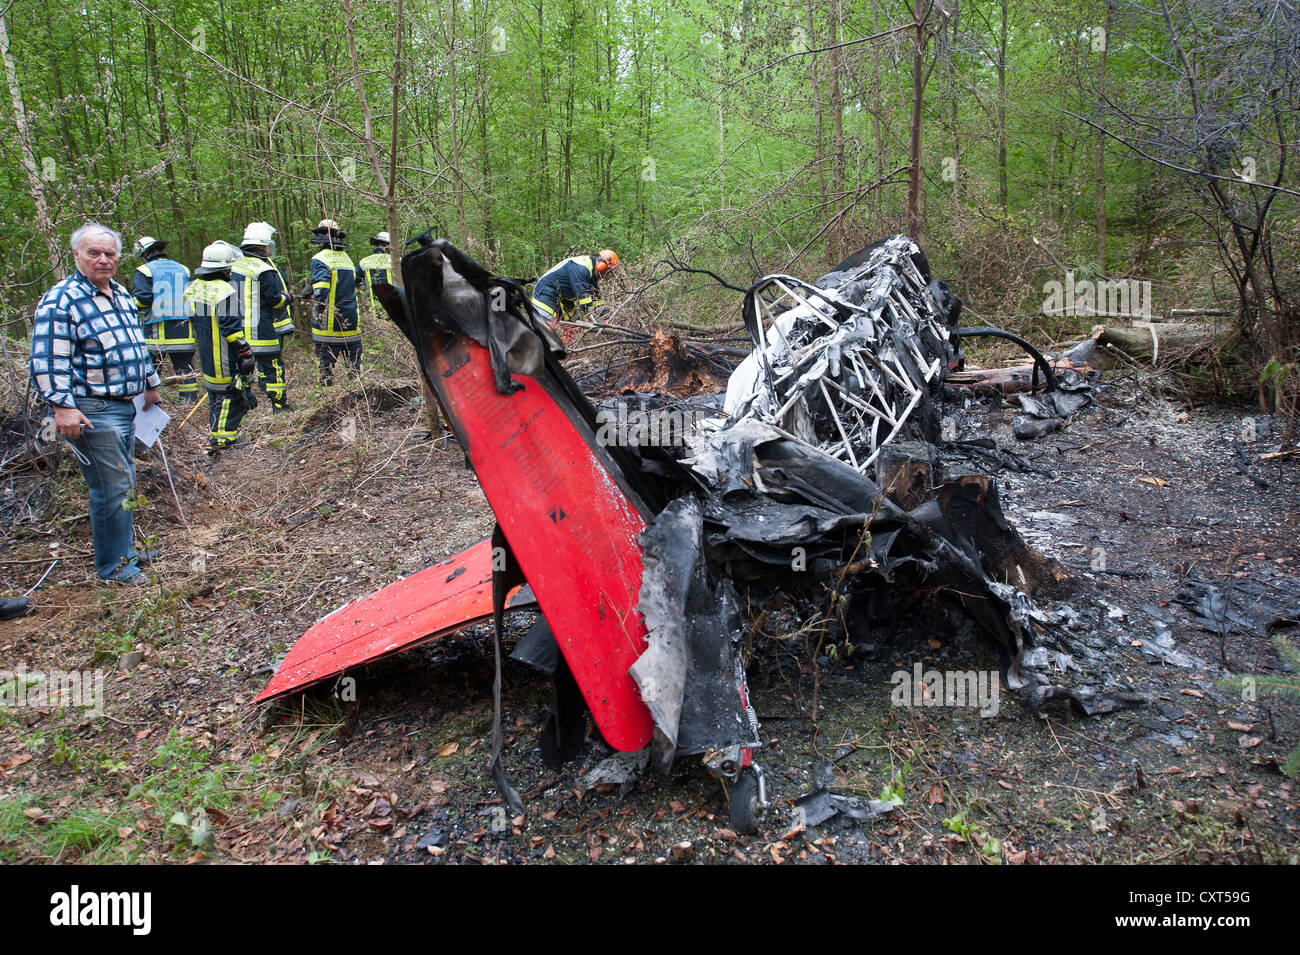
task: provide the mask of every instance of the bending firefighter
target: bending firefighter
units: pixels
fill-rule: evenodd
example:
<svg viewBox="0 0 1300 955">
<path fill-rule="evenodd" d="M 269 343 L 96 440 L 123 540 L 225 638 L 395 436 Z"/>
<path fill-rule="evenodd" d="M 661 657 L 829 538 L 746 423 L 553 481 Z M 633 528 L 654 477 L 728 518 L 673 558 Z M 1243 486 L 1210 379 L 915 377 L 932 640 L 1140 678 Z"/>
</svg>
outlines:
<svg viewBox="0 0 1300 955">
<path fill-rule="evenodd" d="M 544 273 L 534 285 L 532 304 L 552 327 L 560 320 L 570 320 L 578 308 L 600 306 L 598 283 L 601 277 L 618 266 L 619 257 L 614 251 L 605 249 L 596 256 L 585 255 L 568 258 Z"/>
<path fill-rule="evenodd" d="M 241 379 L 251 376 L 256 368 L 253 351 L 245 339 L 241 297 L 230 280 L 232 265 L 241 258 L 240 250 L 227 242 L 219 241 L 204 248 L 202 263 L 186 293 L 186 300 L 191 304 L 204 385 L 208 392 L 210 431 L 209 455 L 237 443 L 239 426 L 246 411 L 256 406 L 256 400 Z"/>
<path fill-rule="evenodd" d="M 313 231 L 309 241 L 322 247 L 309 261 L 313 293 L 312 338 L 320 366 L 320 382 L 325 385 L 332 384 L 335 363 L 343 355 L 354 372 L 359 372 L 362 349 L 356 295 L 356 270 L 346 251 L 346 233 L 340 231 L 335 220 L 325 219 Z"/>
<path fill-rule="evenodd" d="M 369 316 L 374 319 L 379 314 L 373 288 L 377 284 L 393 285 L 392 263 L 390 249 L 390 234 L 385 231 L 372 236 L 369 240 L 373 251 L 357 263 L 356 274 L 357 284 L 365 287 L 369 309 Z"/>
<path fill-rule="evenodd" d="M 262 390 L 268 396 L 274 414 L 289 410 L 286 379 L 282 353 L 282 339 L 295 331 L 289 309 L 294 297 L 288 290 L 282 274 L 273 261 L 276 230 L 267 222 L 252 222 L 246 229 L 241 242 L 242 256 L 231 266 L 231 279 L 240 296 L 244 337 L 255 356 Z"/>
<path fill-rule="evenodd" d="M 184 295 L 190 280 L 190 271 L 184 265 L 169 258 L 165 253 L 167 243 L 150 236 L 143 236 L 134 243 L 133 252 L 144 261 L 136 270 L 133 281 L 133 293 L 148 346 L 154 358 L 157 369 L 161 370 L 163 357 L 170 358 L 175 373 L 180 376 L 192 375 L 194 368 L 195 340 Z M 198 397 L 197 379 L 180 382 L 178 393 L 180 403 L 192 404 Z"/>
</svg>

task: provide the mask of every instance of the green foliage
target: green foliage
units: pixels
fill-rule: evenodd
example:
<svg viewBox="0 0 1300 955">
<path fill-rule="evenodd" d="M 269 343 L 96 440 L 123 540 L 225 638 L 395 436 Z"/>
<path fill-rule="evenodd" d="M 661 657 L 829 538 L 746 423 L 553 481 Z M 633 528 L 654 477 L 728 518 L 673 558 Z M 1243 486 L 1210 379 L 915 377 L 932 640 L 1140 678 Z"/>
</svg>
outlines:
<svg viewBox="0 0 1300 955">
<path fill-rule="evenodd" d="M 153 807 L 174 841 L 174 848 L 181 849 L 197 846 L 210 840 L 200 835 L 205 828 L 211 829 L 203 810 L 208 807 L 224 810 L 230 807 L 234 798 L 232 788 L 239 774 L 236 767 L 226 764 L 212 765 L 208 754 L 173 728 L 164 742 L 157 747 L 149 763 L 159 771 L 142 780 L 130 789 L 129 797 L 143 799 Z"/>
<path fill-rule="evenodd" d="M 1001 863 L 1002 841 L 989 833 L 977 822 L 968 821 L 964 811 L 941 820 L 944 827 L 977 847 L 982 860 L 994 864 Z"/>
<path fill-rule="evenodd" d="M 806 53 L 910 17 L 896 0 L 880 8 L 790 7 L 674 0 L 656 4 L 517 5 L 500 0 L 439 1 L 405 5 L 397 181 L 399 232 L 409 236 L 431 226 L 506 273 L 534 275 L 568 252 L 611 246 L 633 264 L 669 244 L 748 270 L 780 265 L 806 244 L 805 263 L 831 259 L 899 226 L 903 189 L 870 187 L 907 161 L 911 98 L 908 50 L 891 39 L 820 54 Z M 322 8 L 318 0 L 227 0 L 220 12 L 191 0 L 149 5 L 120 0 L 29 0 L 6 11 L 41 180 L 61 243 L 81 216 L 100 215 L 128 234 L 162 236 L 188 265 L 212 238 L 234 239 L 249 219 L 268 219 L 280 229 L 280 259 L 291 285 L 300 284 L 307 260 L 306 233 L 324 213 L 340 221 L 355 240 L 388 225 L 380 188 L 359 132 L 366 126 L 337 2 Z M 1101 14 L 1095 5 L 1052 7 L 1009 5 L 1005 37 L 996 6 L 978 1 L 955 16 L 924 97 L 923 184 L 935 238 L 973 216 L 1070 233 L 1094 217 L 1090 166 L 1095 142 L 1085 127 L 1062 111 L 1086 101 L 1098 57 L 1086 41 Z M 358 63 L 383 176 L 392 129 L 395 5 L 387 0 L 353 0 Z M 48 266 L 40 242 L 31 242 L 35 208 L 25 172 L 11 159 L 1 180 L 0 243 L 20 254 L 5 264 L 31 298 Z M 1135 207 L 1150 183 L 1150 167 L 1113 146 L 1107 150 L 1109 209 L 1136 246 L 1147 229 Z M 1137 89 L 1148 63 L 1134 43 L 1116 43 L 1106 67 L 1114 85 Z M 9 157 L 21 155 L 11 116 L 0 130 Z M 1005 112 L 1005 167 L 998 154 L 998 110 Z M 999 174 L 1008 180 L 1007 209 L 997 208 Z M 954 181 L 940 177 L 944 158 L 957 162 Z M 844 224 L 809 242 L 840 212 Z M 1086 261 L 1091 242 L 1081 235 L 1076 251 Z"/>
<path fill-rule="evenodd" d="M 1284 674 L 1261 674 L 1257 675 L 1234 676 L 1221 678 L 1217 684 L 1220 688 L 1234 690 L 1242 694 L 1242 698 L 1253 701 L 1257 694 L 1276 695 L 1292 701 L 1300 701 L 1300 676 Z M 1296 671 L 1300 673 L 1300 651 L 1281 634 L 1275 634 L 1272 642 L 1280 656 Z M 1294 779 L 1300 780 L 1300 743 L 1292 749 L 1282 768 L 1283 772 Z"/>
<path fill-rule="evenodd" d="M 883 784 L 880 795 L 880 801 L 897 806 L 903 805 L 905 800 L 905 791 L 904 787 L 906 778 L 912 771 L 911 762 L 906 762 L 901 768 L 891 770 L 890 778 Z"/>
<path fill-rule="evenodd" d="M 70 745 L 62 733 L 55 733 L 54 746 L 50 758 L 51 762 L 57 766 L 65 766 L 74 772 L 80 768 L 81 759 L 74 746 Z"/>
</svg>

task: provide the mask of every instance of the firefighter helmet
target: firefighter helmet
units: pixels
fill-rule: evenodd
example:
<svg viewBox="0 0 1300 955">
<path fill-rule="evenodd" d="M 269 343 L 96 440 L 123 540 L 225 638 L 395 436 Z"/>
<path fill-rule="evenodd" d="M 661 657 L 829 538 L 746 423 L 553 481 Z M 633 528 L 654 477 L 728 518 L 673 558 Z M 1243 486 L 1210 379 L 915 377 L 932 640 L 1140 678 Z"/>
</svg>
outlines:
<svg viewBox="0 0 1300 955">
<path fill-rule="evenodd" d="M 277 231 L 272 225 L 266 222 L 250 222 L 246 228 L 240 246 L 261 246 L 266 248 L 269 254 L 274 254 L 275 238 Z"/>
<path fill-rule="evenodd" d="M 204 276 L 229 270 L 232 264 L 243 256 L 241 250 L 225 240 L 218 240 L 204 248 L 200 267 L 194 271 L 196 276 Z"/>
<path fill-rule="evenodd" d="M 347 244 L 343 241 L 346 237 L 346 232 L 342 231 L 335 220 L 329 219 L 322 219 L 309 238 L 309 242 L 316 245 L 325 246 L 335 249 L 345 249 Z"/>
<path fill-rule="evenodd" d="M 386 231 L 382 231 L 373 236 L 369 240 L 372 246 L 386 246 L 390 245 L 390 234 Z"/>
<path fill-rule="evenodd" d="M 161 251 L 166 248 L 167 243 L 147 235 L 139 238 L 133 245 L 133 253 L 142 258 L 152 251 Z"/>
<path fill-rule="evenodd" d="M 603 248 L 600 252 L 595 263 L 595 268 L 596 272 L 601 273 L 618 268 L 619 258 L 615 251 Z"/>
</svg>

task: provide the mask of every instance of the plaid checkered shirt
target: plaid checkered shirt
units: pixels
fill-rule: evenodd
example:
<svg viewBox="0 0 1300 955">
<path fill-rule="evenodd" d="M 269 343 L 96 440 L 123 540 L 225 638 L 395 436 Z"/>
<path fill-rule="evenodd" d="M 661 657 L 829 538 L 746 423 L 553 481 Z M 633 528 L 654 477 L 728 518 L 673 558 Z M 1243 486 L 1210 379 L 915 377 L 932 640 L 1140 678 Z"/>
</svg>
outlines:
<svg viewBox="0 0 1300 955">
<path fill-rule="evenodd" d="M 98 289 L 77 270 L 47 291 L 35 311 L 30 361 L 30 376 L 46 402 L 56 407 L 75 408 L 78 397 L 127 399 L 162 383 L 148 350 L 133 297 L 122 285 L 112 280 L 109 294 Z"/>
</svg>

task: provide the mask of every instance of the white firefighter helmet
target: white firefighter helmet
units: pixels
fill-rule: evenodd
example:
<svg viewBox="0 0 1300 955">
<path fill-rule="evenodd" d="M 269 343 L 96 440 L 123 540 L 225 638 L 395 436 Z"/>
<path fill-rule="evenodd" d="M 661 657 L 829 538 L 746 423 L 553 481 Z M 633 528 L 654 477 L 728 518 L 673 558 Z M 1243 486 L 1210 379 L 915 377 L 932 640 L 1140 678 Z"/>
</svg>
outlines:
<svg viewBox="0 0 1300 955">
<path fill-rule="evenodd" d="M 242 253 L 239 248 L 224 240 L 218 240 L 204 248 L 200 267 L 194 271 L 196 275 L 200 276 L 228 270 L 234 262 L 242 257 Z"/>
<path fill-rule="evenodd" d="M 390 243 L 390 235 L 388 231 L 383 231 L 376 234 L 370 238 L 370 243 L 375 246 L 388 246 Z"/>
<path fill-rule="evenodd" d="M 322 219 L 316 228 L 312 232 L 308 240 L 311 244 L 329 247 L 336 250 L 348 248 L 345 241 L 347 233 L 340 229 L 337 222 L 331 219 Z"/>
<path fill-rule="evenodd" d="M 142 257 L 152 250 L 156 250 L 160 251 L 166 247 L 166 242 L 163 242 L 151 236 L 146 235 L 139 238 L 133 245 L 133 253 L 137 256 Z"/>
<path fill-rule="evenodd" d="M 273 255 L 277 230 L 268 222 L 250 222 L 246 228 L 240 246 L 263 246 Z"/>
</svg>

